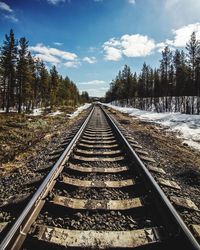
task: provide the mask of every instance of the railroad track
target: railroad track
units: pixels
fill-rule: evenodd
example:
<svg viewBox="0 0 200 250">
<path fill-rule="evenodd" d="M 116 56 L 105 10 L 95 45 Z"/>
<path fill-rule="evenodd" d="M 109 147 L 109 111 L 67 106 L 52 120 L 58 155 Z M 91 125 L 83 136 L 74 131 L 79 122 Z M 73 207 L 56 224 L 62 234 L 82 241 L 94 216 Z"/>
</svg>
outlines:
<svg viewBox="0 0 200 250">
<path fill-rule="evenodd" d="M 120 130 L 116 121 L 99 105 L 95 105 L 79 130 L 64 151 L 15 223 L 2 241 L 0 249 L 21 249 L 25 250 L 38 249 L 91 249 L 129 249 L 133 248 L 142 249 L 200 249 L 198 244 L 152 176 L 136 153 L 141 151 L 140 147 L 136 145 L 134 141 L 128 140 L 124 137 L 125 131 Z M 134 144 L 136 151 L 132 150 Z"/>
</svg>

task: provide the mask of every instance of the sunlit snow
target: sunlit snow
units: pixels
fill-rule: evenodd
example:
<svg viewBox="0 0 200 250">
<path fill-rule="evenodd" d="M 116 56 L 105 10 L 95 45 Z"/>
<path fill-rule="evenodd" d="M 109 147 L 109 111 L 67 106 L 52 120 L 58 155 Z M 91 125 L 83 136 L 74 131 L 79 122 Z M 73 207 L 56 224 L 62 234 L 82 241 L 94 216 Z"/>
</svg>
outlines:
<svg viewBox="0 0 200 250">
<path fill-rule="evenodd" d="M 54 112 L 53 112 L 47 115 L 50 116 L 56 116 L 62 114 L 64 113 L 58 110 Z"/>
<path fill-rule="evenodd" d="M 138 118 L 145 121 L 154 123 L 159 124 L 167 128 L 167 129 L 177 133 L 177 137 L 182 138 L 184 143 L 186 143 L 190 146 L 200 151 L 200 115 L 190 115 L 178 113 L 158 113 L 150 111 L 146 111 L 128 107 L 124 107 L 116 106 L 109 104 L 104 104 L 114 109 Z"/>
<path fill-rule="evenodd" d="M 79 115 L 79 113 L 80 113 L 84 110 L 90 107 L 91 104 L 89 103 L 85 103 L 85 104 L 79 107 L 78 108 L 78 109 L 71 114 L 70 113 L 70 118 L 73 118 Z"/>
</svg>

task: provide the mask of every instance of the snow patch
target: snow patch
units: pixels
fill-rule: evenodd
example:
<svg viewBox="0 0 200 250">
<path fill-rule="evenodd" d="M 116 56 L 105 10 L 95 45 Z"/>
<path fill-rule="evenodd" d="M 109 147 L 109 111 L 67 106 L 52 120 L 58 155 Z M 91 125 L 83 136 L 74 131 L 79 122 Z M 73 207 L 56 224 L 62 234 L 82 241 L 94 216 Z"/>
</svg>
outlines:
<svg viewBox="0 0 200 250">
<path fill-rule="evenodd" d="M 11 108 L 10 107 L 9 112 L 16 113 L 18 112 L 17 109 L 13 108 Z M 0 109 L 0 113 L 6 113 L 6 109 L 2 110 L 4 109 Z"/>
<path fill-rule="evenodd" d="M 33 109 L 32 113 L 28 115 L 31 116 L 38 116 L 42 115 L 43 111 L 43 109 L 41 108 L 37 108 Z"/>
<path fill-rule="evenodd" d="M 79 115 L 79 113 L 88 108 L 91 104 L 89 103 L 85 103 L 85 104 L 77 108 L 77 110 L 71 114 L 68 114 L 69 118 L 71 119 Z M 29 116 L 41 116 L 45 110 L 45 108 L 37 108 L 33 109 L 31 114 L 26 114 Z M 58 110 L 50 113 L 46 115 L 49 116 L 53 117 L 64 113 Z M 17 110 L 11 109 L 10 108 L 10 112 L 17 112 Z M 0 113 L 5 113 L 5 111 L 1 109 L 0 108 Z"/>
<path fill-rule="evenodd" d="M 48 116 L 53 116 L 53 117 L 64 113 L 58 110 L 54 112 L 48 114 Z"/>
<path fill-rule="evenodd" d="M 125 113 L 129 114 L 130 116 L 134 116 L 144 121 L 150 122 L 154 123 L 159 124 L 165 127 L 169 130 L 177 133 L 177 137 L 180 138 L 185 139 L 182 141 L 191 147 L 192 147 L 200 151 L 200 115 L 192 115 L 177 113 L 168 113 L 170 112 L 162 113 L 156 113 L 156 112 L 140 110 L 135 108 L 114 106 L 115 105 L 108 104 L 104 104 L 104 105 L 119 111 Z"/>
<path fill-rule="evenodd" d="M 79 107 L 78 108 L 78 109 L 71 114 L 70 114 L 69 118 L 70 116 L 70 120 L 71 119 L 79 115 L 79 113 L 80 113 L 84 110 L 90 107 L 92 105 L 89 103 L 85 103 L 85 104 Z"/>
</svg>

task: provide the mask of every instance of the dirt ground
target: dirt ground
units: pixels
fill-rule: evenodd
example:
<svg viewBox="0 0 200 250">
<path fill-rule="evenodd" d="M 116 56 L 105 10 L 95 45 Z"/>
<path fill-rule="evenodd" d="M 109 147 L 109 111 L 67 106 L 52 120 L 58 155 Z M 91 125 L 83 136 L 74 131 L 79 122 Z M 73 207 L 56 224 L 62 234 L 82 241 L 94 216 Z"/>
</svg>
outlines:
<svg viewBox="0 0 200 250">
<path fill-rule="evenodd" d="M 64 109 L 62 114 L 55 116 L 49 116 L 49 114 L 45 114 L 38 116 L 30 116 L 22 114 L 12 113 L 7 114 L 1 113 L 0 116 L 0 176 L 10 172 L 15 168 L 17 161 L 20 165 L 22 161 L 34 153 L 41 141 L 47 142 L 54 136 L 58 133 L 59 129 L 57 128 L 62 128 L 63 124 L 67 125 L 70 121 L 68 115 L 75 110 L 71 106 Z"/>
</svg>

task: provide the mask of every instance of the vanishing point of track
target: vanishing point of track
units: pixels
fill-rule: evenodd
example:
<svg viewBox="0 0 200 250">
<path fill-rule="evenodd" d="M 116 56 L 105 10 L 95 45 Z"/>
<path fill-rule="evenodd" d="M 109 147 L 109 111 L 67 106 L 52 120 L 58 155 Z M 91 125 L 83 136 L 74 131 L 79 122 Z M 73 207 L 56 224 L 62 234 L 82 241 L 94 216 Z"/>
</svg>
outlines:
<svg viewBox="0 0 200 250">
<path fill-rule="evenodd" d="M 116 120 L 100 105 L 94 105 L 81 127 L 72 139 L 48 174 L 15 223 L 1 242 L 0 249 L 22 249 L 26 250 L 35 249 L 118 249 L 200 249 L 198 244 L 152 176 L 134 150 L 132 145 L 138 146 L 134 142 L 125 137 L 126 131 L 122 130 Z"/>
</svg>

